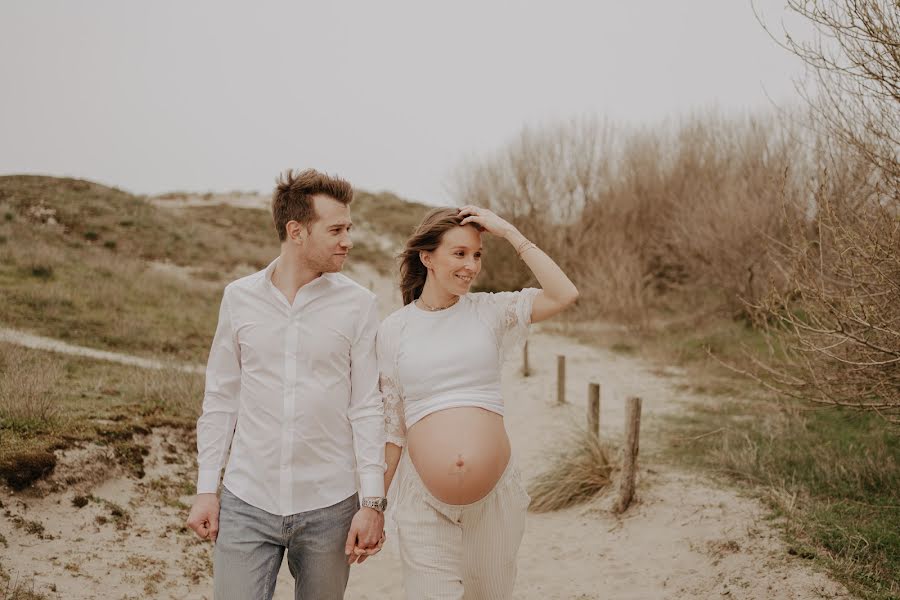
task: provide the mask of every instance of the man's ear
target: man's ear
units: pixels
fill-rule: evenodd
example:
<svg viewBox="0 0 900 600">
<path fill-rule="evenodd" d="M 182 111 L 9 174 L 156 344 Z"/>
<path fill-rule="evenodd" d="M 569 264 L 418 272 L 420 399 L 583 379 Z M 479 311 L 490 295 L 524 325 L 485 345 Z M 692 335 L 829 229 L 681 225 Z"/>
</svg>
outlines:
<svg viewBox="0 0 900 600">
<path fill-rule="evenodd" d="M 291 219 L 285 226 L 288 240 L 298 243 L 302 245 L 305 241 L 305 237 L 308 233 L 305 226 L 297 221 Z"/>
<path fill-rule="evenodd" d="M 428 269 L 432 268 L 431 260 L 431 256 L 429 252 L 425 251 L 419 251 L 419 258 L 423 265 Z"/>
</svg>

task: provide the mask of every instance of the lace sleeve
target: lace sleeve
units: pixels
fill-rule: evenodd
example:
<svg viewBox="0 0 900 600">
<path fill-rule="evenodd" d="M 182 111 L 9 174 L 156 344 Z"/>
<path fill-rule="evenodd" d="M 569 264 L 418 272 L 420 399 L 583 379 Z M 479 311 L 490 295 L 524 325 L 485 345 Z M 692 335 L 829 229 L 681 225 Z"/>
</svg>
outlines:
<svg viewBox="0 0 900 600">
<path fill-rule="evenodd" d="M 531 321 L 531 316 L 534 299 L 542 290 L 534 288 L 527 288 L 517 292 L 513 292 L 511 298 L 505 300 L 500 323 L 500 331 L 501 349 L 503 353 L 518 346 L 526 339 Z"/>
<path fill-rule="evenodd" d="M 382 395 L 385 424 L 386 441 L 401 447 L 405 445 L 406 437 L 405 417 L 402 390 L 396 376 L 397 339 L 390 322 L 386 320 L 379 329 L 376 339 L 376 351 L 379 374 L 379 388 Z"/>
<path fill-rule="evenodd" d="M 471 294 L 480 319 L 495 332 L 498 352 L 502 360 L 509 352 L 523 342 L 527 336 L 534 299 L 542 290 L 535 288 L 526 288 L 516 292 L 478 293 Z"/>
<path fill-rule="evenodd" d="M 405 421 L 402 397 L 397 385 L 391 377 L 381 373 L 379 379 L 379 384 L 384 403 L 385 432 L 387 441 L 401 447 L 405 446 L 406 432 Z"/>
</svg>

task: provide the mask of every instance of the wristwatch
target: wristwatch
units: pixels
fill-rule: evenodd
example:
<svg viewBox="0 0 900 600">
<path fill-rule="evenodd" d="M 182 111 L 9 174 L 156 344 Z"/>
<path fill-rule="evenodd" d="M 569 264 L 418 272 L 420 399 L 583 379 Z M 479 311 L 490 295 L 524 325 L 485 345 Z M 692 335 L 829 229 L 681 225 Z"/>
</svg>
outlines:
<svg viewBox="0 0 900 600">
<path fill-rule="evenodd" d="M 367 497 L 363 499 L 361 505 L 365 507 L 371 508 L 383 513 L 385 511 L 387 504 L 387 497 Z"/>
</svg>

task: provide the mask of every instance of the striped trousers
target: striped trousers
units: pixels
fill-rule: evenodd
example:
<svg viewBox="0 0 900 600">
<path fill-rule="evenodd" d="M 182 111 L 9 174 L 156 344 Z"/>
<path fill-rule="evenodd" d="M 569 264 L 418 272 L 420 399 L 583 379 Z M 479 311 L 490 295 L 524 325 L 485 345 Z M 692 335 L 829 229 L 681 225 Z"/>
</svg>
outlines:
<svg viewBox="0 0 900 600">
<path fill-rule="evenodd" d="M 512 458 L 494 488 L 483 498 L 468 505 L 452 505 L 439 501 L 425 487 L 408 456 L 404 450 L 397 473 L 397 493 L 394 513 L 404 574 L 404 583 L 408 600 L 506 600 L 511 599 L 517 570 L 516 557 L 524 531 L 526 513 L 530 500 L 522 482 L 520 474 Z"/>
</svg>

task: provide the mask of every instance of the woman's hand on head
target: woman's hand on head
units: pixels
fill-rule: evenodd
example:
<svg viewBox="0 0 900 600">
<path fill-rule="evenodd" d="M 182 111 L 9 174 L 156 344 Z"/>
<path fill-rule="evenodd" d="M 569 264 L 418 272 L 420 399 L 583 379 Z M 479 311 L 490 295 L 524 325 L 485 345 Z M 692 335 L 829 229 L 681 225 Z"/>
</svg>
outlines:
<svg viewBox="0 0 900 600">
<path fill-rule="evenodd" d="M 460 225 L 465 225 L 471 223 L 477 224 L 485 231 L 496 236 L 505 238 L 508 234 L 517 231 L 515 227 L 492 211 L 488 209 L 471 205 L 467 205 L 459 208 L 459 215 L 464 217 Z"/>
</svg>

